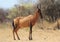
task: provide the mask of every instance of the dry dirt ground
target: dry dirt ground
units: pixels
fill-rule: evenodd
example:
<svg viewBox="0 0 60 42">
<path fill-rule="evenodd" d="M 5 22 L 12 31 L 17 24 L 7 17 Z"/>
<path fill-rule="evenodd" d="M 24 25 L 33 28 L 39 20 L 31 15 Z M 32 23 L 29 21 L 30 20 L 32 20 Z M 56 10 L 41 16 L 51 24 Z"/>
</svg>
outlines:
<svg viewBox="0 0 60 42">
<path fill-rule="evenodd" d="M 37 24 L 33 27 L 33 30 L 32 34 L 33 40 L 30 40 L 28 39 L 29 35 L 29 28 L 27 28 L 19 29 L 18 33 L 20 38 L 20 40 L 14 40 L 13 37 L 12 32 L 12 28 L 11 24 L 7 23 L 8 24 L 0 24 L 0 42 L 60 42 L 60 30 L 47 29 L 45 29 L 46 27 L 45 25 L 44 29 L 38 27 Z M 49 24 L 45 24 L 47 25 Z M 42 24 L 42 26 L 43 26 L 43 25 Z M 48 26 L 48 27 L 49 27 L 50 26 Z"/>
</svg>

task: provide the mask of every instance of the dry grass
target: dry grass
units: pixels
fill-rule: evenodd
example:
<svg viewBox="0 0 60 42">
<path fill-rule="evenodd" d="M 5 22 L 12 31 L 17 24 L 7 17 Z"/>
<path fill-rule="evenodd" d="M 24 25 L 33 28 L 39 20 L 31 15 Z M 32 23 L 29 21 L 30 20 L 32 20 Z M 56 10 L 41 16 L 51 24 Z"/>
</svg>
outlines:
<svg viewBox="0 0 60 42">
<path fill-rule="evenodd" d="M 18 31 L 19 37 L 20 37 L 20 40 L 13 40 L 13 35 L 12 35 L 12 27 L 10 23 L 6 23 L 6 24 L 0 24 L 0 42 L 60 42 L 60 30 L 53 30 L 53 29 L 48 30 L 48 29 L 45 28 L 51 27 L 52 25 L 54 25 L 54 24 L 50 24 L 48 22 L 44 21 L 44 23 L 43 23 L 44 25 L 41 25 L 39 24 L 41 28 L 43 26 L 44 29 L 38 28 L 37 24 L 33 27 L 33 33 L 32 34 L 33 35 L 33 40 L 30 41 L 28 38 L 29 37 L 29 28 L 23 28 L 23 29 L 21 29 Z M 55 24 L 56 24 L 56 23 Z"/>
</svg>

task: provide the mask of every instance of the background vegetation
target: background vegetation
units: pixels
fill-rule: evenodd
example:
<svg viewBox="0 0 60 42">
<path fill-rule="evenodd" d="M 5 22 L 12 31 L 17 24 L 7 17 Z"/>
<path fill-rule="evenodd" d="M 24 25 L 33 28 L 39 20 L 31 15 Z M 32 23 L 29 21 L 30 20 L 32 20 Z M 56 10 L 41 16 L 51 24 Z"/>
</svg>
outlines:
<svg viewBox="0 0 60 42">
<path fill-rule="evenodd" d="M 36 9 L 37 3 L 36 5 L 32 5 L 31 7 L 31 4 L 25 5 L 27 4 L 21 6 L 19 5 L 13 5 L 15 6 L 9 9 L 5 10 L 2 8 L 0 8 L 0 21 L 1 23 L 11 21 L 15 18 L 19 16 L 27 16 L 34 13 Z M 44 18 L 43 19 L 49 22 L 54 22 L 58 19 L 60 18 L 60 0 L 38 0 L 41 1 L 37 4 L 39 4 L 39 8 L 41 4 L 41 11 Z"/>
</svg>

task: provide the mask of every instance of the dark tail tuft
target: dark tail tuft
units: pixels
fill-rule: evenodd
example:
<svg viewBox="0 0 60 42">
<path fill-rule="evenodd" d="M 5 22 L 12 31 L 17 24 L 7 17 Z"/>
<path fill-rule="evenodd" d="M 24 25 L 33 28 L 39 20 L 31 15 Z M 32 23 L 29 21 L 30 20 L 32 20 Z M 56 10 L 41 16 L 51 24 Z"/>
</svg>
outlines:
<svg viewBox="0 0 60 42">
<path fill-rule="evenodd" d="M 14 20 L 12 23 L 13 29 L 15 29 L 16 28 L 14 24 Z"/>
</svg>

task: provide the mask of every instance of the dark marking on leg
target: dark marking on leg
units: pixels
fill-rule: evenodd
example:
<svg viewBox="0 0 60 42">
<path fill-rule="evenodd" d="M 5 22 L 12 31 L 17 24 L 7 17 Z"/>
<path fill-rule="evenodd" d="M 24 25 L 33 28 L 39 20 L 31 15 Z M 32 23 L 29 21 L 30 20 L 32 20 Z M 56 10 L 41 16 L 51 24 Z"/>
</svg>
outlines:
<svg viewBox="0 0 60 42">
<path fill-rule="evenodd" d="M 29 36 L 29 40 L 32 40 L 32 23 L 30 23 L 30 27 Z"/>
</svg>

